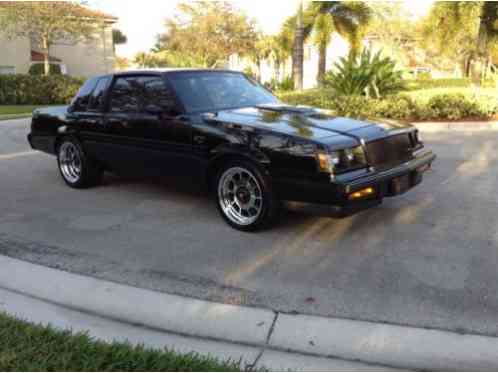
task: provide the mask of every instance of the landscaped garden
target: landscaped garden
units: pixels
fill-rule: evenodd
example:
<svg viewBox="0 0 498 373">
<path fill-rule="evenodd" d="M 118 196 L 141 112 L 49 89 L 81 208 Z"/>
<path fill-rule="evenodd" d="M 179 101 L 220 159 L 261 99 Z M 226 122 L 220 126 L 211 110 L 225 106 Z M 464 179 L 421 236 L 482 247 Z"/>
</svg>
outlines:
<svg viewBox="0 0 498 373">
<path fill-rule="evenodd" d="M 378 117 L 411 121 L 464 120 L 488 120 L 495 119 L 498 114 L 498 89 L 485 86 L 479 89 L 473 88 L 467 79 L 418 80 L 405 81 L 406 87 L 398 93 L 377 98 L 367 97 L 363 95 L 342 95 L 334 90 L 325 88 L 300 91 L 282 91 L 277 93 L 280 99 L 290 104 L 314 106 L 332 111 L 336 115 L 352 117 Z"/>
</svg>

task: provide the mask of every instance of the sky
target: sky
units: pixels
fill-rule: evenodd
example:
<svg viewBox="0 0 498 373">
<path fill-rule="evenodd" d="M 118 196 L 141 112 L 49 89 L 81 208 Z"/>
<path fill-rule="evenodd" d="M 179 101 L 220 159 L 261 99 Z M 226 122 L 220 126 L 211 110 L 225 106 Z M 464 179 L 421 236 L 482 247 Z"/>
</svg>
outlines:
<svg viewBox="0 0 498 373">
<path fill-rule="evenodd" d="M 119 18 L 118 28 L 128 36 L 128 44 L 117 46 L 117 55 L 130 58 L 142 51 L 149 51 L 155 43 L 156 35 L 164 31 L 164 19 L 172 16 L 175 12 L 175 8 L 180 0 L 91 0 L 87 3 L 92 7 L 113 15 Z M 250 17 L 256 19 L 262 31 L 268 34 L 276 34 L 285 19 L 296 12 L 299 0 L 232 0 L 231 2 L 238 8 L 245 12 Z M 404 7 L 413 14 L 415 18 L 426 14 L 434 0 L 407 0 L 402 2 Z"/>
</svg>

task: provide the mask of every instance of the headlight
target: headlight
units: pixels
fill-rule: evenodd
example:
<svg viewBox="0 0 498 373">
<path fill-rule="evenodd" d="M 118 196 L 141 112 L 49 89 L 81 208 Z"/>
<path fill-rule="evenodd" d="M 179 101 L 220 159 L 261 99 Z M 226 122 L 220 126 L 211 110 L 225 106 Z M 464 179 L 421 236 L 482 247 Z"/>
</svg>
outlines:
<svg viewBox="0 0 498 373">
<path fill-rule="evenodd" d="M 319 169 L 318 171 L 333 174 L 338 173 L 366 166 L 366 159 L 362 146 L 357 146 L 359 147 L 345 149 L 326 153 L 318 153 L 317 157 Z"/>
<path fill-rule="evenodd" d="M 336 166 L 340 163 L 340 157 L 338 152 L 334 152 L 330 153 L 318 153 L 318 157 L 317 155 L 319 170 L 322 172 L 333 174 L 335 171 Z"/>
</svg>

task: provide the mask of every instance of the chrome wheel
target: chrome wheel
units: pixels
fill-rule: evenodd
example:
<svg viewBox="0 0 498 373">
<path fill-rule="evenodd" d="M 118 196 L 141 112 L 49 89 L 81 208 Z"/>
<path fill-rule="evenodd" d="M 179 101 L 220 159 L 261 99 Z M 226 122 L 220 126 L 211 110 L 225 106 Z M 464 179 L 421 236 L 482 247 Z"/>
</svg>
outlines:
<svg viewBox="0 0 498 373">
<path fill-rule="evenodd" d="M 232 167 L 225 171 L 220 178 L 218 184 L 218 197 L 221 208 L 227 218 L 234 223 L 238 225 L 249 225 L 255 222 L 261 214 L 263 209 L 263 197 L 261 188 L 257 179 L 249 170 L 241 167 Z"/>
<path fill-rule="evenodd" d="M 65 179 L 70 183 L 74 183 L 78 182 L 81 176 L 82 162 L 79 150 L 73 143 L 69 142 L 64 142 L 61 146 L 59 150 L 59 166 L 62 174 Z"/>
</svg>

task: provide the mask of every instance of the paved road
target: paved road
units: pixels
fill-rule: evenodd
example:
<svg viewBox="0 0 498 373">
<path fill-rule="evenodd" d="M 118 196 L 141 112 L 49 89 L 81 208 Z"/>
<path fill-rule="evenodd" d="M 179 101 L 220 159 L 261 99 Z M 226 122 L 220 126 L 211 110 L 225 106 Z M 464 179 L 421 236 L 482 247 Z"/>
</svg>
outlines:
<svg viewBox="0 0 498 373">
<path fill-rule="evenodd" d="M 498 163 L 498 132 L 465 133 L 461 132 L 425 134 L 426 142 L 440 157 L 422 185 L 403 196 L 388 200 L 380 207 L 343 220 L 288 213 L 273 230 L 255 234 L 246 234 L 230 229 L 221 219 L 208 197 L 194 187 L 167 180 L 155 181 L 140 181 L 107 176 L 104 185 L 90 190 L 78 191 L 67 188 L 59 176 L 54 157 L 30 151 L 25 139 L 29 127 L 26 119 L 0 123 L 0 253 L 67 270 L 143 287 L 218 301 L 264 306 L 281 311 L 332 316 L 494 335 L 498 335 Z"/>
</svg>

